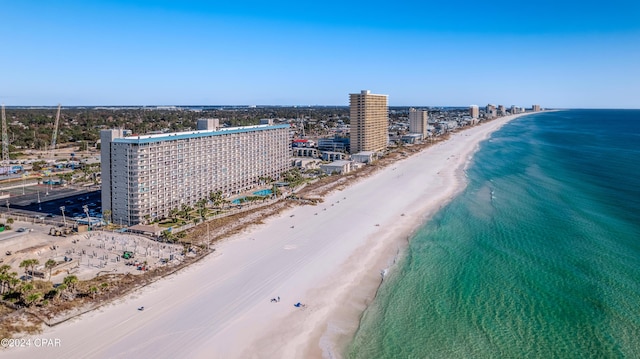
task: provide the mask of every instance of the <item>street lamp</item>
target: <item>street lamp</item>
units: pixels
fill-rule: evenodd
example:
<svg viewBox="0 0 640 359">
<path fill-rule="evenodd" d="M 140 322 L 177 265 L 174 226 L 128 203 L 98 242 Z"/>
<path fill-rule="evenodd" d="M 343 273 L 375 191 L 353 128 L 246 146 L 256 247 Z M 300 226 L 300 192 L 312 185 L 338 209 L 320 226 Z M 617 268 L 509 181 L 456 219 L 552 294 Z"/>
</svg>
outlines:
<svg viewBox="0 0 640 359">
<path fill-rule="evenodd" d="M 210 250 L 210 246 L 211 242 L 210 243 L 209 228 L 209 222 L 207 222 L 207 249 Z"/>
<path fill-rule="evenodd" d="M 66 224 L 65 210 L 65 206 L 61 206 L 60 209 L 62 213 L 64 225 L 65 229 L 67 225 Z"/>
<path fill-rule="evenodd" d="M 88 223 L 89 230 L 91 230 L 91 219 L 89 215 L 88 208 L 88 206 L 87 205 L 83 205 L 82 207 L 86 215 L 87 215 Z"/>
</svg>

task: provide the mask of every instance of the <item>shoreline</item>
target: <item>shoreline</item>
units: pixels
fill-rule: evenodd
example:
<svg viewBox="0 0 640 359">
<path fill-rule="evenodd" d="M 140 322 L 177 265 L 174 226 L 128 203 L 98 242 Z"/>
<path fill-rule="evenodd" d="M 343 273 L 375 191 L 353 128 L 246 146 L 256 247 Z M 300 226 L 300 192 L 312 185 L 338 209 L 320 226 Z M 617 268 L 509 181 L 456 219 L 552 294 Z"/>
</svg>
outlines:
<svg viewBox="0 0 640 359">
<path fill-rule="evenodd" d="M 490 138 L 491 134 L 509 122 L 515 119 L 532 113 L 526 113 L 496 119 L 490 122 L 455 133 L 450 139 L 435 146 L 444 145 L 458 137 L 465 137 L 470 135 L 466 132 L 475 129 L 481 133 L 480 137 L 473 140 L 473 146 L 468 146 L 456 155 L 452 154 L 448 156 L 447 160 L 455 158 L 456 163 L 449 174 L 452 181 L 446 189 L 445 195 L 428 203 L 421 205 L 409 206 L 417 215 L 415 219 L 403 226 L 401 232 L 397 232 L 389 239 L 386 250 L 379 254 L 376 259 L 371 259 L 361 267 L 367 268 L 362 274 L 361 281 L 366 281 L 367 285 L 362 284 L 357 288 L 345 288 L 345 295 L 338 303 L 349 303 L 354 307 L 352 311 L 335 308 L 325 319 L 320 326 L 313 337 L 309 339 L 306 347 L 303 352 L 305 358 L 341 358 L 359 328 L 361 319 L 370 304 L 375 298 L 378 291 L 384 281 L 384 277 L 377 269 L 388 271 L 395 270 L 395 264 L 405 256 L 410 240 L 418 229 L 426 223 L 439 211 L 443 208 L 466 188 L 466 170 L 470 165 L 474 155 L 480 148 L 481 143 Z M 432 151 L 435 145 L 416 154 L 412 157 L 423 156 Z M 391 255 L 389 249 L 397 248 L 396 255 Z M 437 175 L 442 174 L 438 170 Z"/>
<path fill-rule="evenodd" d="M 464 171 L 482 141 L 504 124 L 527 113 L 497 119 L 453 134 L 451 138 L 383 168 L 371 176 L 326 195 L 325 202 L 318 205 L 290 208 L 258 225 L 248 228 L 217 245 L 216 254 L 98 310 L 53 328 L 47 328 L 38 337 L 61 338 L 62 347 L 48 349 L 56 356 L 117 357 L 134 354 L 167 357 L 339 357 L 357 329 L 362 314 L 380 286 L 380 271 L 392 267 L 394 260 L 404 254 L 409 236 L 464 188 Z M 27 349 L 5 350 L 6 357 L 28 357 L 35 353 Z M 282 303 L 268 302 L 276 296 L 282 297 Z M 306 308 L 294 308 L 296 302 L 306 303 Z M 146 308 L 143 313 L 135 309 L 143 304 Z"/>
</svg>

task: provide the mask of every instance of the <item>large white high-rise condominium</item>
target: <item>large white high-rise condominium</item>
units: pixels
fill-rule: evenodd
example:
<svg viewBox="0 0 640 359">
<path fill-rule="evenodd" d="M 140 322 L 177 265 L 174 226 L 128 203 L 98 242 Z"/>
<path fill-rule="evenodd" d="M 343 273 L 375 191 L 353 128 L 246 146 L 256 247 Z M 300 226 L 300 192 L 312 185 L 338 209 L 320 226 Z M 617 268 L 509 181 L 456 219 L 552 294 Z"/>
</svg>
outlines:
<svg viewBox="0 0 640 359">
<path fill-rule="evenodd" d="M 156 218 L 169 217 L 171 209 L 180 208 L 184 205 L 193 206 L 201 199 L 207 199 L 211 192 L 220 191 L 224 194 L 236 193 L 253 187 L 264 177 L 275 179 L 290 167 L 290 142 L 289 125 L 261 125 L 214 130 L 215 120 L 210 123 L 201 123 L 207 130 L 150 135 L 124 137 L 122 130 L 101 130 L 102 200 L 102 209 L 111 211 L 111 221 L 131 226 Z"/>
<path fill-rule="evenodd" d="M 350 149 L 351 153 L 357 153 L 363 151 L 368 151 L 379 152 L 386 149 L 388 141 L 388 99 L 387 95 L 372 94 L 367 89 L 360 92 L 362 93 L 350 94 Z"/>
</svg>

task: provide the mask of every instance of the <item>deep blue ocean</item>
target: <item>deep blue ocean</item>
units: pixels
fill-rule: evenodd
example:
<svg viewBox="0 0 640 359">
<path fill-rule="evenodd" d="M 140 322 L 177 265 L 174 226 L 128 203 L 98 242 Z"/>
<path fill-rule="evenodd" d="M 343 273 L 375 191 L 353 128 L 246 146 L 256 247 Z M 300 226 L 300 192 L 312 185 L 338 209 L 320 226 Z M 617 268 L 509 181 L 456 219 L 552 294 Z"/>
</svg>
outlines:
<svg viewBox="0 0 640 359">
<path fill-rule="evenodd" d="M 385 278 L 376 298 L 363 315 L 360 328 L 344 356 L 351 358 L 640 358 L 640 110 L 568 110 L 527 115 L 507 124 L 481 145 L 467 171 L 468 187 L 415 233 L 404 256 Z"/>
</svg>

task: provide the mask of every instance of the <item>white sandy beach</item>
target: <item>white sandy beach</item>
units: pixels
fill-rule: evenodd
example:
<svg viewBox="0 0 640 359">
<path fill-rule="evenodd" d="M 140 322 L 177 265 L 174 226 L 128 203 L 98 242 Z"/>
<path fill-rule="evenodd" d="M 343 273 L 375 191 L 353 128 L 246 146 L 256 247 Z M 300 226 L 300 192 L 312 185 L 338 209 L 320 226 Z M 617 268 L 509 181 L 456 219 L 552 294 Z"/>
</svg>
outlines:
<svg viewBox="0 0 640 359">
<path fill-rule="evenodd" d="M 381 271 L 389 266 L 406 243 L 411 232 L 450 200 L 464 185 L 464 168 L 480 142 L 517 115 L 505 117 L 456 133 L 448 140 L 392 165 L 370 177 L 326 197 L 324 203 L 317 206 L 296 207 L 217 245 L 215 253 L 192 266 L 103 308 L 44 331 L 37 338 L 60 339 L 60 347 L 35 347 L 2 351 L 3 358 L 33 358 L 37 355 L 64 358 L 288 358 L 339 357 L 343 345 L 357 328 L 359 316 L 372 298 L 381 279 Z M 293 307 L 296 302 L 306 303 L 306 308 Z M 281 302 L 273 303 L 269 299 L 280 296 Z M 145 311 L 136 310 L 144 305 Z"/>
</svg>

